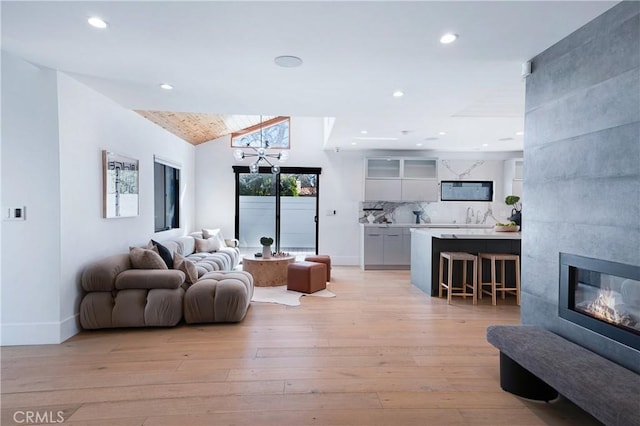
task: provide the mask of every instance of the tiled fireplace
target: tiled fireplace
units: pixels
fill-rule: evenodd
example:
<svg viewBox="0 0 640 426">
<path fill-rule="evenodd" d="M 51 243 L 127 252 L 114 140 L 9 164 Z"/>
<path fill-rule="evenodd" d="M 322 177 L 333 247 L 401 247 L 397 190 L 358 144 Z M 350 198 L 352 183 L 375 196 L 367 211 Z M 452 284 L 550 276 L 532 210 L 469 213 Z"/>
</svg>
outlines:
<svg viewBox="0 0 640 426">
<path fill-rule="evenodd" d="M 621 1 L 603 14 L 532 59 L 532 74 L 526 78 L 523 200 L 522 266 L 521 319 L 523 324 L 540 326 L 640 375 L 640 350 L 613 337 L 606 337 L 597 328 L 611 325 L 600 319 L 591 318 L 588 325 L 582 325 L 559 315 L 562 311 L 574 317 L 589 317 L 582 312 L 567 313 L 568 304 L 561 308 L 559 298 L 559 270 L 569 268 L 559 263 L 559 253 L 567 253 L 640 267 L 640 170 L 638 166 L 640 155 L 640 93 L 637 89 L 640 76 L 640 1 Z M 581 307 L 589 303 L 594 285 L 584 283 L 574 300 Z M 578 263 L 577 267 L 627 279 L 629 275 Z M 622 302 L 623 295 L 616 280 L 610 287 L 614 308 Z M 614 326 L 627 341 L 636 342 L 639 337 L 632 330 Z"/>
<path fill-rule="evenodd" d="M 560 278 L 559 315 L 563 318 L 629 347 L 640 350 L 640 266 L 636 266 L 563 253 L 560 253 Z"/>
</svg>

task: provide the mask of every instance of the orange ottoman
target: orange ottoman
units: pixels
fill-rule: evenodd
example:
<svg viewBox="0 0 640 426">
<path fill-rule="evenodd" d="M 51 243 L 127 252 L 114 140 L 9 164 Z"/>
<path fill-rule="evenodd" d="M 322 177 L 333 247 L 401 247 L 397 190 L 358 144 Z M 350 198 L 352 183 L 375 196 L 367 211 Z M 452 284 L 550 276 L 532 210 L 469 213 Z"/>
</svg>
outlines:
<svg viewBox="0 0 640 426">
<path fill-rule="evenodd" d="M 287 268 L 287 290 L 296 291 L 309 294 L 326 288 L 326 265 L 321 263 L 302 261 L 289 264 Z"/>
<path fill-rule="evenodd" d="M 326 265 L 326 281 L 330 281 L 331 279 L 331 261 L 330 256 L 326 255 L 314 255 L 310 256 L 306 256 L 304 261 L 322 263 Z"/>
</svg>

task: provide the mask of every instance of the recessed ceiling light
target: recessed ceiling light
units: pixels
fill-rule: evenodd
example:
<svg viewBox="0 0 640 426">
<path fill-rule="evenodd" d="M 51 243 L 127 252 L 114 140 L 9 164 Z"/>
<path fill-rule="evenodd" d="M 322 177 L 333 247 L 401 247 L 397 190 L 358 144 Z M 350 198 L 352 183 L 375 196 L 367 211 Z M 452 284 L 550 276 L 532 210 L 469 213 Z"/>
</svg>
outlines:
<svg viewBox="0 0 640 426">
<path fill-rule="evenodd" d="M 282 55 L 284 56 L 279 56 L 274 59 L 274 61 L 278 66 L 290 68 L 295 67 L 301 66 L 303 62 L 302 59 L 296 56 L 286 55 Z"/>
<path fill-rule="evenodd" d="M 367 130 L 361 130 L 360 134 L 361 133 L 362 134 L 366 134 L 364 135 L 368 134 L 368 131 Z"/>
<path fill-rule="evenodd" d="M 482 144 L 483 147 L 487 147 L 490 145 L 487 143 Z"/>
<path fill-rule="evenodd" d="M 442 131 L 437 134 L 441 135 L 446 135 L 446 132 Z"/>
<path fill-rule="evenodd" d="M 397 97 L 396 98 L 404 96 L 404 92 L 400 91 L 401 90 L 397 90 L 393 92 L 393 97 Z"/>
<path fill-rule="evenodd" d="M 165 90 L 172 90 L 173 88 L 173 86 L 169 84 L 165 83 L 161 84 L 160 83 L 160 88 L 164 89 Z"/>
<path fill-rule="evenodd" d="M 357 145 L 357 142 L 352 142 L 351 145 Z"/>
<path fill-rule="evenodd" d="M 447 33 L 443 35 L 442 35 L 440 39 L 440 43 L 445 44 L 449 44 L 455 41 L 458 37 L 458 35 L 456 34 L 451 33 Z"/>
<path fill-rule="evenodd" d="M 417 143 L 416 146 L 420 147 L 420 146 L 424 145 L 421 143 Z"/>
<path fill-rule="evenodd" d="M 523 136 L 524 134 L 524 132 L 523 131 L 519 131 L 515 133 L 517 136 Z"/>
<path fill-rule="evenodd" d="M 88 19 L 88 23 L 92 26 L 96 28 L 103 29 L 107 28 L 108 25 L 107 22 L 102 19 L 98 17 L 91 17 Z"/>
</svg>

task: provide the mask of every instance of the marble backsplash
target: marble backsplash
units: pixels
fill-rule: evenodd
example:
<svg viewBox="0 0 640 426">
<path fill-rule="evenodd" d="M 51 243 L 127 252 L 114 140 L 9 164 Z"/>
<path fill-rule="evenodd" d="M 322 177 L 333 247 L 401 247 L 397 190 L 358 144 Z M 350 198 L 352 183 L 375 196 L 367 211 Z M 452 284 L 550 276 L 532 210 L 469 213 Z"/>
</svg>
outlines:
<svg viewBox="0 0 640 426">
<path fill-rule="evenodd" d="M 419 223 L 474 224 L 483 224 L 492 225 L 498 222 L 504 222 L 511 214 L 511 207 L 503 202 L 505 195 L 503 189 L 504 175 L 503 160 L 467 160 L 443 159 L 438 161 L 438 180 L 485 180 L 494 182 L 494 202 L 464 202 L 460 201 L 452 202 L 443 201 L 419 202 L 364 201 L 359 203 L 359 223 L 368 223 L 367 218 L 370 212 L 376 217 L 374 223 L 383 223 L 385 218 L 389 222 L 393 223 L 406 224 L 416 223 L 416 217 L 412 211 L 423 211 Z"/>
<path fill-rule="evenodd" d="M 375 218 L 374 223 L 382 223 L 386 222 L 404 224 L 416 223 L 416 215 L 412 212 L 421 211 L 420 223 L 487 224 L 491 225 L 504 220 L 512 213 L 508 205 L 502 203 L 488 202 L 449 203 L 445 202 L 396 202 L 372 201 L 359 203 L 359 223 L 368 223 L 367 216 L 371 213 Z"/>
</svg>

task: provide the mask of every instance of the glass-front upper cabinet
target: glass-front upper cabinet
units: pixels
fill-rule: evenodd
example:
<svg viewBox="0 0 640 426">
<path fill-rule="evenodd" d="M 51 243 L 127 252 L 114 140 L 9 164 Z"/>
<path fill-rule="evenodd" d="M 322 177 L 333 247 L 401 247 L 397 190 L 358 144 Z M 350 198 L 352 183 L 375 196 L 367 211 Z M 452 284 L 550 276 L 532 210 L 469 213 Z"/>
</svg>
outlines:
<svg viewBox="0 0 640 426">
<path fill-rule="evenodd" d="M 407 179 L 437 179 L 437 160 L 433 159 L 412 159 L 394 158 L 368 158 L 366 164 L 366 177 L 374 179 L 396 179 L 400 178 Z"/>
<path fill-rule="evenodd" d="M 401 159 L 393 158 L 367 158 L 366 177 L 369 178 L 381 178 L 385 179 L 394 178 L 401 178 Z"/>
<path fill-rule="evenodd" d="M 434 159 L 404 159 L 403 164 L 403 178 L 408 179 L 437 179 L 437 161 Z"/>
<path fill-rule="evenodd" d="M 364 188 L 364 201 L 437 201 L 438 197 L 437 164 L 437 159 L 418 158 L 379 157 L 366 159 L 366 176 Z"/>
</svg>

